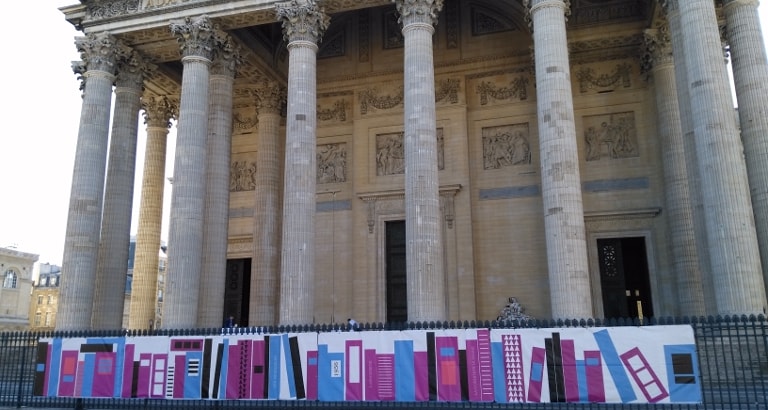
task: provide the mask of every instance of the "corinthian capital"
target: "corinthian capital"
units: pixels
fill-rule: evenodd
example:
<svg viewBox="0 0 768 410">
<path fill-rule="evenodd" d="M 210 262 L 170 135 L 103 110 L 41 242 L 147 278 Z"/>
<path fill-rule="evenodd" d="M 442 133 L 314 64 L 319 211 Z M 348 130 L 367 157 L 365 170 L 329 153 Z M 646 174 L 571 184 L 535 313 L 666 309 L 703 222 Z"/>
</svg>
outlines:
<svg viewBox="0 0 768 410">
<path fill-rule="evenodd" d="M 178 117 L 178 104 L 174 101 L 166 96 L 158 97 L 152 96 L 142 100 L 142 107 L 144 111 L 145 124 L 149 127 L 163 127 L 170 128 L 171 124 L 170 119 Z"/>
<path fill-rule="evenodd" d="M 533 29 L 532 14 L 536 12 L 537 10 L 545 8 L 561 8 L 566 18 L 571 15 L 571 0 L 523 0 L 523 5 L 525 9 L 525 20 L 528 22 L 529 28 Z"/>
<path fill-rule="evenodd" d="M 286 99 L 286 90 L 276 82 L 266 80 L 257 86 L 254 92 L 258 114 L 264 113 L 279 114 Z"/>
<path fill-rule="evenodd" d="M 213 63 L 211 67 L 211 73 L 215 75 L 225 75 L 234 77 L 237 67 L 242 61 L 239 45 L 227 34 L 221 30 L 215 30 L 214 35 L 214 39 L 215 45 Z"/>
<path fill-rule="evenodd" d="M 208 16 L 203 15 L 194 18 L 186 17 L 184 21 L 171 22 L 170 27 L 170 31 L 177 37 L 183 57 L 196 56 L 212 60 L 214 52 L 214 28 Z"/>
<path fill-rule="evenodd" d="M 399 21 L 403 27 L 416 23 L 428 24 L 433 26 L 437 24 L 438 20 L 438 15 L 443 5 L 443 0 L 392 0 L 395 5 L 400 16 Z"/>
<path fill-rule="evenodd" d="M 644 31 L 644 43 L 645 47 L 644 54 L 643 70 L 648 71 L 666 64 L 672 64 L 673 61 L 671 39 L 668 30 L 668 26 L 665 25 L 657 29 L 649 29 Z"/>
<path fill-rule="evenodd" d="M 117 86 L 138 89 L 142 89 L 144 80 L 156 67 L 155 65 L 145 61 L 141 55 L 136 50 L 130 50 L 130 52 L 123 54 L 118 62 Z"/>
<path fill-rule="evenodd" d="M 288 42 L 301 41 L 307 41 L 317 45 L 321 39 L 323 34 L 328 27 L 330 22 L 330 17 L 324 11 L 324 9 L 318 6 L 315 0 L 291 0 L 291 1 L 275 4 L 277 20 L 282 22 L 283 33 L 285 38 Z"/>
<path fill-rule="evenodd" d="M 87 72 L 93 70 L 106 72 L 114 75 L 116 71 L 116 66 L 118 54 L 120 47 L 114 37 L 105 31 L 100 33 L 93 33 L 89 34 L 84 37 L 77 37 L 75 41 L 76 46 Z"/>
</svg>

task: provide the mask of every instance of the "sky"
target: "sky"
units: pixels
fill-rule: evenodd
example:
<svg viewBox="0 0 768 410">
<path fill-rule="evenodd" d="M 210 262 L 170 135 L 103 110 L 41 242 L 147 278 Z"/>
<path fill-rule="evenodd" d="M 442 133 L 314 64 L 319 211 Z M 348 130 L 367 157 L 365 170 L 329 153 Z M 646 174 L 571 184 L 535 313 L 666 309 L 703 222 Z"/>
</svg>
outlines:
<svg viewBox="0 0 768 410">
<path fill-rule="evenodd" d="M 39 255 L 39 262 L 60 265 L 62 261 L 73 165 L 79 122 L 81 102 L 78 79 L 71 69 L 71 61 L 81 60 L 74 45 L 74 37 L 80 35 L 57 8 L 74 4 L 77 0 L 23 0 L 11 2 L 3 7 L 8 17 L 0 27 L 0 38 L 6 38 L 3 49 L 8 57 L 2 71 L 6 102 L 2 111 L 5 133 L 0 139 L 0 162 L 2 166 L 0 197 L 0 247 L 14 247 L 20 251 Z M 145 138 L 142 118 L 137 148 L 136 185 L 134 189 L 134 211 L 131 234 L 135 234 L 137 230 Z M 168 135 L 167 177 L 172 175 L 175 126 Z M 162 238 L 167 238 L 170 195 L 170 184 L 166 182 L 164 220 Z M 763 0 L 759 8 L 765 38 L 768 45 L 768 0 Z"/>
</svg>

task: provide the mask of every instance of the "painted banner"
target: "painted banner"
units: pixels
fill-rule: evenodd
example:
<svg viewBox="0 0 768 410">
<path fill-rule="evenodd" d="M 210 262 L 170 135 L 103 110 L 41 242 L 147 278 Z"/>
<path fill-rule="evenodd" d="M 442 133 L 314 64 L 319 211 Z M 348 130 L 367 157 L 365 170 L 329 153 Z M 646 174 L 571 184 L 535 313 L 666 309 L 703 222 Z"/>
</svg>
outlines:
<svg viewBox="0 0 768 410">
<path fill-rule="evenodd" d="M 170 336 L 91 338 L 42 338 L 38 344 L 34 390 L 34 395 L 57 397 L 110 397 L 167 399 L 278 400 L 441 402 L 500 402 L 701 403 L 700 379 L 694 335 L 690 325 L 638 327 L 534 329 L 465 329 L 200 336 Z"/>
</svg>

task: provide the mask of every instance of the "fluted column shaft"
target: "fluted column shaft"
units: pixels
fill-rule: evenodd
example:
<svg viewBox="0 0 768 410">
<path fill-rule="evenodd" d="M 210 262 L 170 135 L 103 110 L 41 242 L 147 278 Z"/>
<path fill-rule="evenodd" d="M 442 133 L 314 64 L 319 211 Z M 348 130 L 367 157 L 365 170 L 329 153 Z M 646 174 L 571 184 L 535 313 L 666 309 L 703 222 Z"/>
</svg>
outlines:
<svg viewBox="0 0 768 410">
<path fill-rule="evenodd" d="M 122 328 L 126 280 L 128 265 L 135 170 L 139 112 L 141 107 L 141 96 L 143 85 L 143 72 L 146 67 L 138 54 L 134 52 L 120 61 L 115 91 L 115 110 L 112 123 L 102 225 L 97 267 L 96 286 L 94 298 L 94 313 L 92 317 L 92 329 L 118 329 Z"/>
<path fill-rule="evenodd" d="M 662 144 L 662 152 L 663 156 L 667 222 L 673 260 L 673 272 L 677 289 L 678 305 L 678 314 L 686 316 L 697 316 L 706 314 L 701 274 L 697 253 L 694 220 L 687 173 L 684 145 L 675 78 L 674 60 L 672 56 L 671 43 L 665 26 L 663 29 L 646 32 L 646 41 L 649 47 L 652 60 L 652 71 L 656 101 L 657 128 Z"/>
<path fill-rule="evenodd" d="M 438 14 L 442 7 L 442 0 L 424 0 L 410 1 L 396 0 L 404 38 L 404 128 L 405 184 L 406 253 L 408 321 L 441 321 L 447 319 L 445 275 L 441 234 L 441 221 L 437 151 L 433 48 L 432 38 Z"/>
<path fill-rule="evenodd" d="M 277 4 L 278 19 L 283 21 L 283 31 L 288 42 L 289 58 L 286 143 L 283 214 L 279 323 L 284 325 L 313 323 L 314 319 L 314 306 L 315 248 L 314 244 L 316 195 L 316 96 L 316 64 L 317 42 L 328 24 L 328 18 L 313 0 L 300 2 L 294 1 Z"/>
<path fill-rule="evenodd" d="M 172 23 L 171 30 L 182 37 L 183 72 L 175 157 L 168 248 L 168 261 L 163 308 L 163 328 L 194 328 L 197 322 L 198 304 L 201 270 L 201 262 L 206 172 L 206 142 L 208 131 L 209 68 L 211 63 L 213 44 L 211 23 L 205 16 L 194 20 L 188 19 L 183 23 Z"/>
<path fill-rule="evenodd" d="M 696 153 L 698 162 L 712 271 L 718 314 L 739 314 L 762 313 L 765 306 L 765 290 L 750 197 L 746 168 L 743 156 L 743 148 L 735 121 L 729 85 L 723 81 L 725 68 L 714 5 L 710 0 L 679 0 L 680 20 L 684 43 L 688 86 L 696 144 Z"/>
<path fill-rule="evenodd" d="M 236 66 L 239 55 L 230 39 L 227 35 L 222 41 L 230 46 L 218 50 L 213 62 L 210 78 L 207 159 L 207 176 L 203 234 L 202 273 L 200 291 L 198 317 L 198 327 L 219 327 L 224 321 L 223 303 L 225 292 L 228 231 L 230 160 L 232 131 L 233 85 Z"/>
<path fill-rule="evenodd" d="M 588 270 L 582 196 L 570 76 L 570 71 L 565 22 L 566 4 L 561 0 L 533 0 L 531 4 L 531 14 L 533 25 L 539 136 L 543 203 L 551 304 L 553 318 L 581 318 L 593 316 Z"/>
<path fill-rule="evenodd" d="M 72 181 L 63 257 L 62 276 L 56 325 L 56 330 L 67 330 L 86 329 L 90 327 L 93 304 L 100 233 L 107 148 L 113 83 L 115 79 L 115 42 L 107 33 L 77 39 L 76 44 L 83 58 L 84 66 L 76 66 L 76 73 L 84 72 L 84 88 Z"/>
<path fill-rule="evenodd" d="M 679 12 L 676 0 L 672 1 L 663 1 L 669 27 L 670 39 L 675 57 L 675 81 L 683 140 L 683 146 L 685 158 L 691 209 L 693 216 L 697 257 L 701 274 L 706 313 L 712 313 L 717 311 L 709 255 L 705 221 L 701 191 L 701 184 L 695 146 L 695 139 L 688 86 L 685 53 Z"/>
<path fill-rule="evenodd" d="M 149 98 L 144 104 L 147 139 L 145 151 L 141 198 L 139 214 L 139 223 L 137 233 L 129 318 L 128 329 L 146 329 L 155 327 L 158 290 L 159 256 L 161 240 L 163 204 L 165 176 L 167 137 L 171 119 L 176 116 L 177 106 L 167 98 Z"/>
<path fill-rule="evenodd" d="M 249 326 L 276 325 L 279 287 L 281 226 L 280 211 L 280 173 L 281 169 L 280 158 L 280 113 L 281 105 L 284 100 L 284 93 L 277 84 L 269 83 L 258 88 L 256 94 L 258 117 L 256 170 L 254 197 L 255 201 L 254 212 L 253 240 L 254 252 L 251 275 L 249 310 Z"/>
<path fill-rule="evenodd" d="M 727 0 L 724 8 L 726 19 L 728 40 L 730 44 L 731 59 L 741 128 L 741 134 L 749 179 L 750 190 L 763 271 L 764 283 L 768 283 L 768 60 L 762 34 L 760 21 L 757 9 L 759 4 L 758 0 Z"/>
</svg>

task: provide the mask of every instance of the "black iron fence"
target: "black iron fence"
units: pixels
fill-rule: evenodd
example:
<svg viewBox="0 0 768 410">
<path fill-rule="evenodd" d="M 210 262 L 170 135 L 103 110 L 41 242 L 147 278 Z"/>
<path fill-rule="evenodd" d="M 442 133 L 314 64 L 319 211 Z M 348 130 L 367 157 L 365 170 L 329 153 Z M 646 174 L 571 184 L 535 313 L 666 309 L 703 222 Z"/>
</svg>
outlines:
<svg viewBox="0 0 768 410">
<path fill-rule="evenodd" d="M 42 338 L 146 336 L 156 335 L 173 336 L 195 335 L 201 336 L 222 334 L 222 329 L 196 329 L 141 331 L 56 332 L 50 333 L 20 332 L 0 333 L 0 407 L 14 408 L 131 409 L 215 409 L 244 408 L 293 409 L 524 409 L 645 409 L 653 408 L 674 409 L 768 409 L 768 334 L 765 316 L 735 316 L 731 317 L 665 318 L 647 320 L 643 323 L 637 320 L 503 321 L 405 323 L 389 324 L 371 323 L 358 325 L 360 330 L 457 329 L 488 328 L 492 329 L 645 326 L 689 324 L 694 332 L 701 376 L 703 404 L 604 404 L 562 403 L 534 404 L 525 403 L 419 402 L 345 402 L 250 400 L 168 400 L 146 399 L 86 399 L 34 396 L 33 391 L 38 340 Z M 224 329 L 229 334 L 326 332 L 348 330 L 347 325 L 307 325 L 260 328 L 244 328 Z"/>
</svg>

